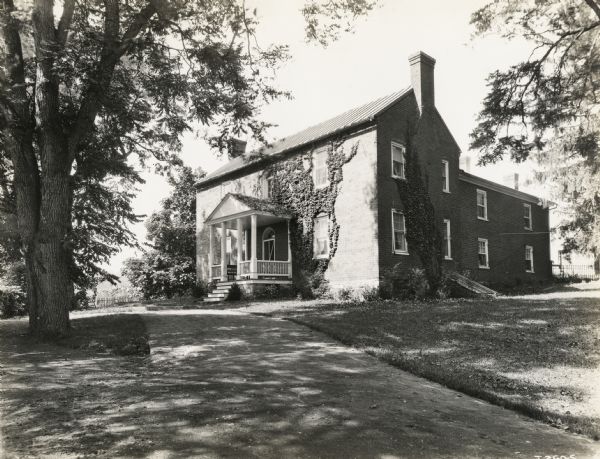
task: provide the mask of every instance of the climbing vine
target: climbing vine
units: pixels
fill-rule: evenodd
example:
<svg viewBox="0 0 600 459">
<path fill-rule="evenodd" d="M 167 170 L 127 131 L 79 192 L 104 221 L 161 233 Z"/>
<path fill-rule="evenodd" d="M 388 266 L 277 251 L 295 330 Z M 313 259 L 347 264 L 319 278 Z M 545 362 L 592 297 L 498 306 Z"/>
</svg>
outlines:
<svg viewBox="0 0 600 459">
<path fill-rule="evenodd" d="M 271 165 L 264 173 L 272 179 L 271 197 L 273 201 L 291 211 L 293 216 L 290 222 L 290 241 L 292 256 L 294 284 L 300 291 L 310 282 L 314 289 L 322 279 L 331 259 L 336 254 L 340 227 L 335 216 L 335 205 L 343 175 L 342 167 L 352 159 L 358 151 L 359 143 L 354 143 L 346 153 L 344 146 L 344 139 L 339 139 L 328 144 L 328 145 Z M 329 252 L 327 258 L 314 258 L 313 251 L 314 219 L 321 214 L 329 216 L 329 232 L 328 236 Z M 313 181 L 313 158 L 317 152 L 321 152 L 322 148 L 326 148 L 327 156 L 328 182 L 327 186 L 316 188 Z"/>
<path fill-rule="evenodd" d="M 435 294 L 440 286 L 442 278 L 442 240 L 436 222 L 434 208 L 428 193 L 422 176 L 417 153 L 411 142 L 407 141 L 405 156 L 406 180 L 396 180 L 397 186 L 404 209 L 407 242 L 410 248 L 415 251 L 420 260 L 429 284 L 431 294 Z M 409 134 L 406 139 L 410 139 Z"/>
</svg>

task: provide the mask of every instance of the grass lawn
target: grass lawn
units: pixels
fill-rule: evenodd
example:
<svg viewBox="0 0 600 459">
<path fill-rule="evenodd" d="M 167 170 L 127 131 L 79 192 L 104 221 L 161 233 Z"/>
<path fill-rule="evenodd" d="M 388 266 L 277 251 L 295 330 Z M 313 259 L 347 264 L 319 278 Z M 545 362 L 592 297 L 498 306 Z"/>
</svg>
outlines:
<svg viewBox="0 0 600 459">
<path fill-rule="evenodd" d="M 102 354 L 127 355 L 146 355 L 150 353 L 147 330 L 144 322 L 138 314 L 114 314 L 75 318 L 71 319 L 71 331 L 68 336 L 57 340 L 55 344 L 76 349 L 80 349 Z"/>
<path fill-rule="evenodd" d="M 600 433 L 600 300 L 595 298 L 550 299 L 520 299 L 450 300 L 435 303 L 381 302 L 366 304 L 333 304 L 279 313 L 297 322 L 302 323 L 376 356 L 398 367 L 468 394 L 514 409 L 562 428 L 587 435 L 598 440 Z"/>
</svg>

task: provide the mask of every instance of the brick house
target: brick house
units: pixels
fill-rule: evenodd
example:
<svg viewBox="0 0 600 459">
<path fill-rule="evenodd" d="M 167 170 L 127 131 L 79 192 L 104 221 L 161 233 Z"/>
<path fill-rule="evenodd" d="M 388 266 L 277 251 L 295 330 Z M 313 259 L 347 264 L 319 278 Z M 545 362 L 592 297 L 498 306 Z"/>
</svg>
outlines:
<svg viewBox="0 0 600 459">
<path fill-rule="evenodd" d="M 435 106 L 434 79 L 435 60 L 421 51 L 409 58 L 411 81 L 410 87 L 354 109 L 281 140 L 257 153 L 244 153 L 199 182 L 197 198 L 197 267 L 199 280 L 224 280 L 235 278 L 245 291 L 269 284 L 292 284 L 293 270 L 299 268 L 295 262 L 294 232 L 299 228 L 312 239 L 312 257 L 326 261 L 325 277 L 333 288 L 378 286 L 384 271 L 394 266 L 407 269 L 420 266 L 419 259 L 406 241 L 404 208 L 396 183 L 406 179 L 406 147 L 409 140 L 416 152 L 423 180 L 432 203 L 443 240 L 444 269 L 468 274 L 472 279 L 491 284 L 548 279 L 551 275 L 549 224 L 549 211 L 539 198 L 469 174 L 459 169 L 460 149 Z M 276 190 L 288 192 L 288 201 L 282 200 Z"/>
</svg>

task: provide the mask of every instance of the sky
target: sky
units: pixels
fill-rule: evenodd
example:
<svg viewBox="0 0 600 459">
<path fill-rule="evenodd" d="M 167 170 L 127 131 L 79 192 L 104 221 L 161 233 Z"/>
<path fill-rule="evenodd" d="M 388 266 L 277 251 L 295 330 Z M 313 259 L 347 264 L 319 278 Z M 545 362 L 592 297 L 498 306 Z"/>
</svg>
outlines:
<svg viewBox="0 0 600 459">
<path fill-rule="evenodd" d="M 497 37 L 471 38 L 473 29 L 469 24 L 470 14 L 488 2 L 481 0 L 418 0 L 380 0 L 380 5 L 366 17 L 358 19 L 353 33 L 342 35 L 338 41 L 326 47 L 305 42 L 303 16 L 299 13 L 304 0 L 247 0 L 246 5 L 257 8 L 261 24 L 258 29 L 258 40 L 262 47 L 274 42 L 289 44 L 291 57 L 276 74 L 275 84 L 280 88 L 291 91 L 294 99 L 277 101 L 263 108 L 261 117 L 277 125 L 268 132 L 271 141 L 294 133 L 347 110 L 409 86 L 410 82 L 408 56 L 417 51 L 423 51 L 436 59 L 435 74 L 435 90 L 436 106 L 462 150 L 462 157 L 472 156 L 470 172 L 485 178 L 507 184 L 508 177 L 518 171 L 522 177 L 530 173 L 530 167 L 505 163 L 481 168 L 476 166 L 477 155 L 469 150 L 469 133 L 476 124 L 476 117 L 486 93 L 486 77 L 492 72 L 518 62 L 529 54 L 531 46 L 524 42 L 503 40 Z M 226 162 L 226 158 L 219 157 L 197 136 L 189 134 L 183 140 L 182 160 L 193 168 L 202 167 L 208 174 Z M 146 181 L 134 203 L 135 212 L 149 215 L 169 193 L 169 187 L 162 177 L 145 172 Z M 133 250 L 125 249 L 111 260 L 107 270 L 119 275 L 124 259 L 137 255 Z M 133 228 L 140 241 L 145 241 L 145 229 L 142 223 Z M 543 196 L 544 189 L 523 189 Z"/>
</svg>

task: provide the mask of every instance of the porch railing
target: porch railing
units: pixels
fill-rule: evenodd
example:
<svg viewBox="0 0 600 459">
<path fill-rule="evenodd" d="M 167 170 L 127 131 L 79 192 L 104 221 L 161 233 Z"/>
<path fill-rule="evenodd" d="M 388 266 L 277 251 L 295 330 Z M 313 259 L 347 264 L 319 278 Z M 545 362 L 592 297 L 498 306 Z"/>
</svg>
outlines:
<svg viewBox="0 0 600 459">
<path fill-rule="evenodd" d="M 239 263 L 239 275 L 242 276 L 246 276 L 250 274 L 251 268 L 251 261 L 247 260 L 249 261 L 243 261 Z"/>
<path fill-rule="evenodd" d="M 211 268 L 211 278 L 220 278 L 221 276 L 221 266 L 219 265 L 213 265 Z"/>
<path fill-rule="evenodd" d="M 289 261 L 273 261 L 257 260 L 257 267 L 258 275 L 281 276 L 289 276 Z"/>
</svg>

